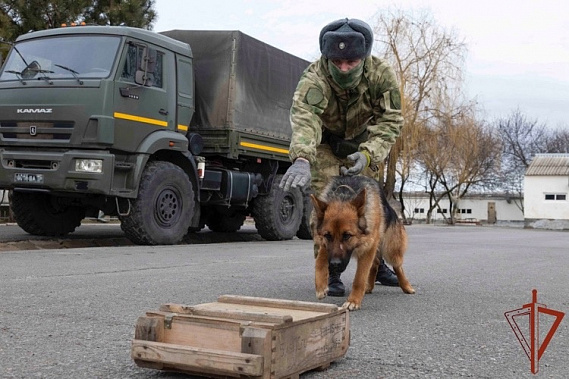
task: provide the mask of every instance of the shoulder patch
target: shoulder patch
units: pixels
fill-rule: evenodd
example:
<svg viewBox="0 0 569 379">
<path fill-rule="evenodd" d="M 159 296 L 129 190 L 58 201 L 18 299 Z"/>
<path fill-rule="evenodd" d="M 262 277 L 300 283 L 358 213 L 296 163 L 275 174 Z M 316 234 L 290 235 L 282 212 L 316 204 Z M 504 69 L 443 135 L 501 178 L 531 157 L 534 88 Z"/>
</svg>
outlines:
<svg viewBox="0 0 569 379">
<path fill-rule="evenodd" d="M 306 102 L 310 105 L 316 105 L 320 103 L 323 99 L 324 97 L 322 93 L 319 89 L 313 87 L 308 90 L 306 96 Z"/>
</svg>

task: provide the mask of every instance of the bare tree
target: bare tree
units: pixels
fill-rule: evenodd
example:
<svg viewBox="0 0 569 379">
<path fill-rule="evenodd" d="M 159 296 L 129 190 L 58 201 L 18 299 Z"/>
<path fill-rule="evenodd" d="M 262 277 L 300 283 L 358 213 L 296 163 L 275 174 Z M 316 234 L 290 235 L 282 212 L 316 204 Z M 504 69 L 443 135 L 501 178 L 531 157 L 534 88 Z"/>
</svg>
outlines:
<svg viewBox="0 0 569 379">
<path fill-rule="evenodd" d="M 520 109 L 516 109 L 507 117 L 498 119 L 495 124 L 501 142 L 502 148 L 501 169 L 499 174 L 502 188 L 507 194 L 511 194 L 517 207 L 524 213 L 523 196 L 523 180 L 525 172 L 535 154 L 547 152 L 548 130 L 545 124 L 539 122 L 535 119 L 530 119 L 523 114 Z"/>
<path fill-rule="evenodd" d="M 446 89 L 461 87 L 463 64 L 466 51 L 466 45 L 453 30 L 449 31 L 439 26 L 429 14 L 423 13 L 416 16 L 399 10 L 390 10 L 376 14 L 376 23 L 374 28 L 376 39 L 376 51 L 392 64 L 400 82 L 401 104 L 404 123 L 401 135 L 392 149 L 387 161 L 385 185 L 386 194 L 392 198 L 394 194 L 397 173 L 400 177 L 399 200 L 404 211 L 402 193 L 416 162 L 417 149 L 422 140 L 421 131 L 431 114 L 433 99 Z"/>
<path fill-rule="evenodd" d="M 448 222 L 453 224 L 458 210 L 456 206 L 469 190 L 478 187 L 485 187 L 494 180 L 499 165 L 500 149 L 499 141 L 491 129 L 475 118 L 472 108 L 465 106 L 459 107 L 451 106 L 446 112 L 441 103 L 441 111 L 433 121 L 433 125 L 422 132 L 426 138 L 421 145 L 419 156 L 425 168 L 426 186 L 430 197 L 427 215 L 427 223 L 431 219 L 433 211 L 438 208 L 441 200 L 445 198 L 449 200 L 450 208 Z M 447 218 L 443 212 L 443 217 Z"/>
<path fill-rule="evenodd" d="M 527 169 L 533 156 L 537 153 L 543 153 L 546 149 L 546 140 L 547 132 L 546 125 L 535 119 L 529 119 L 519 109 L 515 109 L 507 118 L 498 119 L 497 124 L 497 128 L 500 135 L 503 146 L 503 153 L 505 157 L 510 159 L 517 164 Z"/>
<path fill-rule="evenodd" d="M 569 153 L 569 129 L 559 127 L 559 128 L 552 131 L 546 138 L 545 144 L 546 152 L 551 153 Z"/>
</svg>

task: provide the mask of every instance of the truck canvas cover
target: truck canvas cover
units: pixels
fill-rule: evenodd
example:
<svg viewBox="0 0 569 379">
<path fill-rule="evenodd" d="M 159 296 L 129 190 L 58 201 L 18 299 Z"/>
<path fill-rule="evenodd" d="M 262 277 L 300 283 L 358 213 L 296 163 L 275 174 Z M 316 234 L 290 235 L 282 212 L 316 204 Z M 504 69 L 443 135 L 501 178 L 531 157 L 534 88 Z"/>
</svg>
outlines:
<svg viewBox="0 0 569 379">
<path fill-rule="evenodd" d="M 172 30 L 161 34 L 189 44 L 192 49 L 195 75 L 196 110 L 190 126 L 192 130 L 207 134 L 208 130 L 214 129 L 249 133 L 285 141 L 287 145 L 290 140 L 291 131 L 289 114 L 293 95 L 301 75 L 309 62 L 264 43 L 239 31 L 204 31 Z"/>
</svg>

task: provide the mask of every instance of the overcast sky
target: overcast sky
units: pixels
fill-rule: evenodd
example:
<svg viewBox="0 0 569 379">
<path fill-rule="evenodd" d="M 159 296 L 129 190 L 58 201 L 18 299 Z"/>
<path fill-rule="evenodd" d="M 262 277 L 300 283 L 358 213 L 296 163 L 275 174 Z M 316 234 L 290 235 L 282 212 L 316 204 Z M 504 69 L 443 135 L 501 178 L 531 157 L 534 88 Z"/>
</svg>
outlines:
<svg viewBox="0 0 569 379">
<path fill-rule="evenodd" d="M 158 32 L 174 29 L 218 30 L 239 30 L 255 38 L 310 61 L 317 59 L 320 55 L 318 43 L 319 31 L 329 22 L 344 17 L 361 19 L 373 25 L 373 16 L 382 10 L 395 6 L 406 11 L 428 11 L 440 26 L 455 30 L 468 45 L 466 89 L 471 98 L 476 98 L 490 121 L 498 117 L 506 117 L 518 107 L 526 116 L 553 127 L 563 126 L 569 129 L 569 0 L 484 0 L 470 1 L 448 0 L 261 0 L 156 0 L 155 9 L 159 15 L 153 29 Z"/>
</svg>

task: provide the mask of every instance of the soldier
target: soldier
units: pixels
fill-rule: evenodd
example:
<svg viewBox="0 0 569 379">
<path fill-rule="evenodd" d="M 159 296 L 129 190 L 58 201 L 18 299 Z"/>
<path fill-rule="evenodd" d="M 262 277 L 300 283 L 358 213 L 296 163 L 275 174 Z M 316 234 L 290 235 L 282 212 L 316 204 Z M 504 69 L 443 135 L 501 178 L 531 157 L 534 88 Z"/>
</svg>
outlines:
<svg viewBox="0 0 569 379">
<path fill-rule="evenodd" d="M 310 185 L 317 196 L 323 189 L 330 177 L 337 175 L 364 175 L 379 180 L 378 164 L 385 159 L 399 134 L 403 123 L 400 107 L 400 91 L 394 71 L 384 60 L 371 55 L 373 32 L 368 24 L 360 20 L 347 18 L 331 22 L 321 30 L 319 40 L 322 56 L 305 70 L 295 91 L 291 113 L 292 136 L 289 155 L 293 163 L 282 179 L 280 187 L 286 190 Z M 349 262 L 349 256 L 344 262 L 329 264 L 329 296 L 344 296 L 345 288 L 340 277 Z M 382 259 L 375 283 L 391 286 L 398 286 L 397 277 Z M 319 248 L 315 245 L 315 256 Z"/>
</svg>

